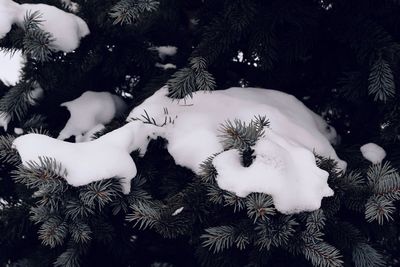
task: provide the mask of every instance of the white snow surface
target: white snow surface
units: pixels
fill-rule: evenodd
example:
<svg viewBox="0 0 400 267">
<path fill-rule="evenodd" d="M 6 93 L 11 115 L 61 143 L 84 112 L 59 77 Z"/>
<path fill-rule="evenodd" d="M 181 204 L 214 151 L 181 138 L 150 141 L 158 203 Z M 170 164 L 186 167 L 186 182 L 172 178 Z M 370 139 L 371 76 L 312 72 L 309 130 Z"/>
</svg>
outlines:
<svg viewBox="0 0 400 267">
<path fill-rule="evenodd" d="M 151 47 L 150 49 L 158 52 L 158 55 L 160 59 L 164 60 L 166 56 L 174 56 L 177 52 L 178 48 L 174 46 L 160 46 L 156 47 Z"/>
<path fill-rule="evenodd" d="M 333 192 L 327 184 L 328 173 L 317 167 L 313 151 L 321 155 L 336 160 L 340 169 L 345 170 L 347 163 L 339 159 L 328 140 L 331 136 L 322 130 L 328 125 L 324 121 L 294 97 L 278 91 L 254 88 L 231 88 L 210 93 L 195 92 L 192 99 L 175 101 L 167 97 L 168 91 L 167 87 L 163 87 L 137 107 L 133 109 L 127 119 L 130 123 L 95 140 L 83 143 L 69 143 L 38 134 L 29 134 L 16 138 L 13 144 L 18 151 L 24 164 L 29 161 L 38 161 L 40 156 L 54 158 L 64 166 L 68 173 L 67 182 L 75 186 L 84 185 L 90 182 L 117 176 L 123 178 L 124 193 L 129 193 L 130 181 L 136 174 L 136 167 L 129 153 L 138 148 L 143 156 L 150 140 L 159 136 L 168 140 L 167 148 L 177 164 L 184 166 L 199 174 L 201 163 L 214 153 L 220 153 L 212 160 L 217 172 L 217 183 L 223 189 L 233 192 L 238 196 L 244 197 L 252 192 L 262 192 L 272 195 L 276 209 L 283 213 L 294 213 L 319 209 L 323 197 L 333 196 Z M 265 128 L 265 134 L 253 148 L 256 157 L 250 167 L 242 167 L 239 152 L 233 149 L 224 151 L 220 141 L 220 125 L 227 120 L 239 119 L 249 123 L 257 115 L 266 116 L 270 122 L 270 128 Z M 139 121 L 145 111 L 160 125 L 167 123 L 163 126 L 156 126 Z"/>
<path fill-rule="evenodd" d="M 25 131 L 21 128 L 14 128 L 14 133 L 17 135 L 22 135 L 24 132 Z"/>
<path fill-rule="evenodd" d="M 77 136 L 76 137 L 76 142 L 86 142 L 94 140 L 94 135 L 105 128 L 105 125 L 101 124 L 99 124 L 95 126 L 83 135 Z"/>
<path fill-rule="evenodd" d="M 175 69 L 177 68 L 175 64 L 170 63 L 164 64 L 162 64 L 158 62 L 154 65 L 157 67 L 165 70 L 171 69 Z"/>
<path fill-rule="evenodd" d="M 360 147 L 360 150 L 364 158 L 371 162 L 373 164 L 377 164 L 381 163 L 384 158 L 386 157 L 386 153 L 384 149 L 378 145 L 374 143 L 368 143 Z"/>
<path fill-rule="evenodd" d="M 172 216 L 176 216 L 180 214 L 184 209 L 184 207 L 181 207 L 177 209 L 172 213 Z"/>
<path fill-rule="evenodd" d="M 71 114 L 71 116 L 64 127 L 59 134 L 58 139 L 65 140 L 72 136 L 75 136 L 77 140 L 88 140 L 94 132 L 90 131 L 100 124 L 104 125 L 110 122 L 114 118 L 122 114 L 126 109 L 126 105 L 123 100 L 119 96 L 106 92 L 100 92 L 86 91 L 79 97 L 71 101 L 60 104 L 67 108 Z M 90 135 L 86 133 L 91 132 Z"/>
<path fill-rule="evenodd" d="M 238 151 L 232 150 L 223 152 L 214 158 L 213 162 L 218 172 L 217 181 L 221 188 L 233 192 L 240 197 L 244 197 L 252 192 L 263 192 L 271 195 L 278 210 L 284 213 L 289 213 L 319 209 L 323 197 L 331 196 L 333 192 L 327 184 L 328 173 L 317 167 L 313 151 L 321 155 L 336 160 L 340 169 L 345 171 L 347 163 L 339 159 L 329 141 L 336 138 L 334 130 L 326 131 L 328 124 L 319 116 L 294 97 L 285 93 L 273 90 L 254 88 L 233 88 L 211 92 L 197 92 L 193 94 L 193 98 L 179 101 L 174 101 L 167 97 L 168 91 L 167 87 L 163 87 L 140 105 L 132 110 L 127 119 L 138 119 L 146 111 L 160 126 L 166 119 L 173 122 L 158 128 L 157 135 L 162 136 L 168 140 L 167 148 L 177 164 L 189 168 L 199 175 L 200 171 L 200 164 L 210 156 L 223 150 L 219 137 L 220 133 L 220 125 L 227 120 L 239 119 L 248 123 L 257 115 L 266 116 L 270 122 L 270 129 L 266 128 L 266 134 L 253 148 L 257 157 L 252 165 L 246 168 L 241 165 Z"/>
<path fill-rule="evenodd" d="M 21 51 L 18 51 L 13 54 L 7 53 L 0 51 L 0 80 L 7 86 L 12 86 L 16 85 L 19 81 L 21 77 L 21 70 L 24 64 L 25 60 L 23 56 Z M 1 16 L 1 11 L 0 13 L 0 18 Z M 1 28 L 1 24 L 0 22 L 0 26 Z M 1 17 L 0 20 L 1 22 Z"/>
<path fill-rule="evenodd" d="M 38 10 L 42 15 L 41 20 L 43 20 L 40 26 L 42 30 L 50 33 L 54 39 L 50 47 L 55 51 L 71 52 L 76 49 L 79 45 L 81 37 L 84 37 L 90 33 L 88 26 L 83 19 L 71 13 L 66 12 L 53 6 L 42 4 L 19 4 L 11 0 L 0 0 L 0 39 L 6 36 L 9 31 L 10 31 L 13 24 L 17 24 L 19 27 L 23 27 L 24 17 L 28 12 L 32 13 Z"/>
<path fill-rule="evenodd" d="M 145 152 L 148 143 L 154 135 L 153 130 L 156 126 L 136 122 L 132 122 L 99 138 L 90 142 L 80 143 L 71 143 L 52 138 L 44 135 L 30 133 L 16 138 L 13 143 L 13 148 L 17 149 L 22 161 L 26 167 L 30 161 L 40 162 L 40 157 L 53 158 L 64 167 L 67 172 L 66 179 L 69 184 L 73 186 L 80 186 L 104 179 L 114 177 L 118 177 L 122 178 L 121 183 L 124 194 L 128 194 L 130 190 L 130 180 L 135 177 L 137 172 L 136 166 L 130 154 L 133 150 L 140 148 Z"/>
</svg>

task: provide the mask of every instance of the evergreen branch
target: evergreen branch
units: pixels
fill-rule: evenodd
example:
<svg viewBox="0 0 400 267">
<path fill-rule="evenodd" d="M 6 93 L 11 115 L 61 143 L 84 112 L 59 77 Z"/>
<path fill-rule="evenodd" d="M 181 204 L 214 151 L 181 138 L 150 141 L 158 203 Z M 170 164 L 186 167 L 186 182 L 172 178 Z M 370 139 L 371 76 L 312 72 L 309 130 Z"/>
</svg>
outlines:
<svg viewBox="0 0 400 267">
<path fill-rule="evenodd" d="M 277 212 L 273 206 L 273 201 L 271 196 L 265 194 L 259 193 L 251 193 L 246 199 L 247 213 L 248 217 L 254 221 L 254 223 L 259 220 L 263 221 L 266 220 L 267 216 L 273 215 Z"/>
<path fill-rule="evenodd" d="M 307 260 L 310 260 L 314 266 L 325 267 L 338 267 L 343 265 L 342 257 L 340 253 L 336 248 L 329 244 L 324 242 L 318 242 L 316 243 L 305 243 L 303 246 L 302 252 Z"/>
<path fill-rule="evenodd" d="M 207 187 L 207 196 L 209 200 L 213 203 L 218 204 L 223 204 L 224 202 L 225 191 L 220 188 L 217 184 L 208 184 Z"/>
<path fill-rule="evenodd" d="M 89 242 L 92 239 L 91 234 L 92 236 L 92 231 L 89 225 L 81 221 L 73 221 L 69 226 L 69 232 L 74 242 L 79 243 L 85 244 Z"/>
<path fill-rule="evenodd" d="M 80 219 L 85 219 L 89 217 L 91 215 L 95 214 L 95 209 L 78 199 L 71 199 L 69 200 L 68 200 L 65 206 L 65 215 L 69 218 L 75 221 L 75 220 Z"/>
<path fill-rule="evenodd" d="M 16 119 L 22 120 L 25 115 L 26 115 L 29 108 L 31 106 L 29 98 L 29 94 L 31 90 L 31 84 L 22 82 L 17 84 L 8 91 L 6 93 L 0 100 L 0 110 L 9 116 L 11 120 Z"/>
<path fill-rule="evenodd" d="M 41 226 L 38 232 L 39 234 L 39 239 L 41 239 L 43 244 L 49 246 L 53 248 L 58 245 L 62 245 L 63 244 L 68 232 L 68 228 L 66 223 L 60 218 L 56 217 L 52 217 L 45 221 Z"/>
<path fill-rule="evenodd" d="M 233 122 L 229 120 L 222 124 L 220 129 L 221 135 L 218 136 L 222 138 L 222 143 L 225 150 L 236 149 L 243 151 L 255 145 L 258 140 L 263 137 L 265 133 L 263 127 L 261 127 L 262 120 L 259 123 L 252 120 L 249 124 L 240 120 L 236 119 Z"/>
<path fill-rule="evenodd" d="M 352 253 L 352 258 L 355 264 L 355 266 L 370 267 L 376 267 L 387 266 L 385 261 L 382 255 L 376 251 L 373 247 L 366 243 L 359 243 L 353 248 Z"/>
<path fill-rule="evenodd" d="M 107 204 L 113 201 L 114 199 L 122 197 L 122 192 L 120 183 L 119 179 L 106 179 L 94 182 L 82 187 L 79 194 L 81 201 L 92 208 L 97 207 L 100 211 Z"/>
<path fill-rule="evenodd" d="M 24 17 L 24 23 L 25 35 L 23 39 L 23 51 L 30 56 L 35 59 L 42 62 L 49 61 L 52 53 L 51 48 L 51 44 L 54 40 L 53 36 L 48 32 L 43 31 L 40 27 L 40 25 L 43 21 L 41 20 L 42 16 L 38 10 L 32 13 L 29 10 Z"/>
<path fill-rule="evenodd" d="M 131 222 L 135 221 L 134 227 L 139 226 L 139 229 L 145 229 L 154 227 L 159 221 L 160 223 L 160 212 L 152 203 L 145 201 L 147 202 L 138 202 L 130 206 L 132 210 L 132 212 L 126 216 L 126 219 Z"/>
<path fill-rule="evenodd" d="M 208 247 L 211 251 L 211 249 L 216 253 L 232 247 L 234 243 L 235 239 L 235 228 L 232 226 L 216 226 L 218 227 L 213 227 L 205 229 L 206 233 L 206 234 L 201 235 L 201 238 L 205 240 L 202 243 L 203 247 Z"/>
<path fill-rule="evenodd" d="M 57 215 L 48 208 L 50 207 L 43 205 L 39 205 L 41 206 L 33 207 L 31 208 L 30 213 L 30 219 L 36 223 L 42 223 L 53 217 Z"/>
<path fill-rule="evenodd" d="M 213 154 L 215 155 L 210 156 L 204 161 L 200 164 L 200 172 L 199 176 L 202 182 L 208 184 L 213 184 L 217 181 L 215 180 L 218 174 L 217 171 L 212 163 L 214 159 L 218 154 Z"/>
<path fill-rule="evenodd" d="M 69 245 L 66 251 L 59 255 L 54 264 L 55 267 L 77 267 L 81 266 L 80 263 L 80 255 L 81 257 L 83 251 L 81 247 L 79 245 L 75 244 L 69 244 Z"/>
<path fill-rule="evenodd" d="M 7 134 L 8 135 L 4 135 L 0 136 L 0 161 L 7 164 L 16 165 L 20 163 L 20 158 L 16 150 L 12 148 L 12 144 L 15 139 L 15 137 Z"/>
<path fill-rule="evenodd" d="M 205 69 L 208 65 L 204 57 L 195 57 L 191 58 L 189 63 L 190 67 L 187 67 L 179 70 L 173 74 L 171 79 L 167 83 L 169 90 L 169 97 L 176 99 L 186 98 L 188 96 L 192 98 L 193 92 L 201 90 L 204 91 L 213 91 L 216 85 L 213 76 Z"/>
<path fill-rule="evenodd" d="M 146 191 L 143 188 L 146 182 L 146 178 L 140 175 L 137 175 L 132 181 L 131 191 L 127 197 L 129 204 L 131 205 L 137 202 L 142 201 L 144 202 L 149 201 L 152 199 L 151 195 Z"/>
<path fill-rule="evenodd" d="M 390 66 L 388 62 L 380 56 L 376 60 L 373 64 L 371 70 L 369 78 L 369 82 L 368 91 L 370 95 L 374 95 L 374 99 L 386 102 L 387 100 L 395 95 L 395 88 L 394 77 Z"/>
<path fill-rule="evenodd" d="M 21 164 L 16 170 L 12 172 L 15 180 L 20 183 L 25 184 L 28 188 L 32 188 L 40 190 L 44 190 L 50 193 L 58 193 L 63 192 L 67 189 L 66 183 L 64 178 L 67 174 L 66 169 L 63 168 L 61 164 L 56 162 L 54 159 L 46 157 L 39 157 L 39 162 L 30 161 L 26 163 L 25 162 L 26 166 Z"/>
<path fill-rule="evenodd" d="M 393 219 L 392 215 L 395 210 L 395 207 L 392 201 L 382 196 L 380 196 L 374 195 L 369 198 L 366 204 L 365 209 L 365 218 L 366 218 L 368 222 L 377 221 L 378 221 L 378 223 L 382 225 L 385 220 L 389 221 Z"/>
<path fill-rule="evenodd" d="M 159 1 L 153 0 L 121 0 L 111 8 L 110 13 L 109 12 L 110 17 L 114 19 L 114 24 L 134 24 L 143 18 L 145 18 L 148 14 L 157 10 L 159 6 Z"/>
<path fill-rule="evenodd" d="M 225 191 L 224 194 L 224 202 L 225 206 L 233 206 L 234 208 L 234 212 L 238 212 L 244 209 L 246 206 L 245 198 L 239 197 L 234 193 L 233 192 Z"/>
<path fill-rule="evenodd" d="M 290 238 L 295 234 L 295 228 L 298 224 L 293 217 L 288 215 L 289 216 L 280 216 L 268 218 L 263 221 L 259 221 L 255 229 L 257 233 L 256 245 L 261 249 L 265 249 L 270 250 L 271 246 L 277 247 L 281 247 L 287 245 Z"/>
<path fill-rule="evenodd" d="M 325 226 L 326 218 L 322 209 L 318 209 L 318 210 L 312 212 L 308 214 L 306 223 L 306 227 L 309 229 L 316 230 L 314 231 L 319 231 L 323 230 L 324 226 Z"/>
<path fill-rule="evenodd" d="M 46 118 L 43 115 L 39 114 L 35 114 L 33 115 L 22 123 L 21 128 L 25 129 L 29 131 L 37 130 L 42 128 L 46 128 L 46 126 L 47 126 L 45 122 Z M 50 134 L 45 134 L 48 135 Z"/>
</svg>

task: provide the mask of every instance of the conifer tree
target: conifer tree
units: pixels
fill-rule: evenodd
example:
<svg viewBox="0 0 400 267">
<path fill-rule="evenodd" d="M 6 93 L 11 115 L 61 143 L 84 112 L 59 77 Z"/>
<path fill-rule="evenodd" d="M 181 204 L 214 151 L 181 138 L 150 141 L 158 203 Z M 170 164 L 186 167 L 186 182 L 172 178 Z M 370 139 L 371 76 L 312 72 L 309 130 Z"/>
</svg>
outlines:
<svg viewBox="0 0 400 267">
<path fill-rule="evenodd" d="M 25 11 L 21 23 L 15 23 L 0 41 L 1 50 L 11 54 L 20 49 L 26 59 L 19 82 L 12 87 L 0 82 L 0 124 L 4 129 L 0 138 L 0 264 L 6 266 L 322 266 L 394 266 L 400 263 L 399 250 L 400 148 L 400 105 L 398 92 L 400 59 L 400 2 L 393 0 L 376 1 L 370 0 L 131 0 L 104 1 L 86 0 L 19 0 L 19 4 L 47 4 L 80 17 L 87 23 L 91 34 L 82 34 L 79 44 L 69 52 L 57 47 L 54 33 L 45 30 L 45 15 L 39 11 Z M 331 124 L 341 136 L 341 143 L 334 148 L 348 164 L 346 172 L 342 172 L 334 160 L 315 153 L 317 166 L 329 173 L 328 183 L 334 192 L 334 196 L 323 198 L 321 209 L 285 215 L 275 207 L 272 195 L 254 192 L 243 198 L 220 188 L 216 180 L 217 170 L 212 161 L 218 154 L 211 155 L 201 164 L 199 174 L 177 164 L 166 148 L 167 140 L 160 137 L 150 142 L 146 152 L 135 150 L 130 154 L 137 167 L 137 174 L 131 181 L 130 194 L 124 194 L 120 177 L 111 177 L 80 186 L 73 186 L 66 181 L 67 169 L 54 158 L 41 156 L 40 160 L 24 165 L 12 142 L 22 133 L 35 133 L 56 138 L 69 119 L 68 111 L 59 105 L 77 98 L 86 91 L 109 92 L 120 96 L 129 107 L 124 114 L 116 117 L 92 138 L 97 139 L 126 124 L 127 113 L 165 85 L 168 85 L 168 97 L 184 103 L 198 91 L 210 91 L 234 87 L 272 88 L 294 95 Z M 249 168 L 255 159 L 254 146 L 265 134 L 264 129 L 273 126 L 265 114 L 256 114 L 250 123 L 239 119 L 221 121 L 219 139 L 224 150 L 236 149 L 239 153 L 242 165 Z M 373 164 L 362 157 L 359 146 L 370 142 L 379 143 L 388 154 L 383 162 Z M 139 119 L 143 124 L 158 127 L 173 124 L 175 119 L 165 109 L 165 121 L 158 122 L 147 111 Z M 3 5 L 12 0 L 0 0 L 0 17 Z M 161 53 L 160 46 L 169 51 Z"/>
</svg>

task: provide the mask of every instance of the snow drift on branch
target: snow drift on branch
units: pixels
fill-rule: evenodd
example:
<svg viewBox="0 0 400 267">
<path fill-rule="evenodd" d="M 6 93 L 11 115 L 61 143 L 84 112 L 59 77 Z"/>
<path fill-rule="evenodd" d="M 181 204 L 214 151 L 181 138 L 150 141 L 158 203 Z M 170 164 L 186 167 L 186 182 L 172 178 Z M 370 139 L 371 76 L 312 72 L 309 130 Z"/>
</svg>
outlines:
<svg viewBox="0 0 400 267">
<path fill-rule="evenodd" d="M 144 114 L 148 114 L 152 121 L 164 126 L 159 128 L 157 135 L 164 136 L 168 141 L 167 149 L 177 164 L 191 169 L 198 174 L 200 170 L 200 164 L 210 156 L 217 153 L 221 153 L 213 159 L 213 163 L 218 173 L 217 182 L 221 188 L 233 192 L 241 198 L 253 192 L 261 192 L 269 194 L 273 197 L 276 208 L 283 213 L 289 213 L 319 209 L 322 198 L 333 194 L 327 183 L 328 173 L 317 167 L 313 151 L 321 155 L 336 160 L 340 169 L 345 170 L 347 163 L 339 159 L 329 141 L 335 143 L 337 137 L 335 130 L 331 127 L 319 116 L 313 112 L 293 96 L 278 91 L 254 88 L 232 88 L 225 90 L 215 91 L 211 93 L 199 92 L 194 93 L 192 98 L 180 102 L 174 101 L 167 97 L 168 90 L 165 86 L 130 112 L 129 119 L 142 118 Z M 250 167 L 242 167 L 238 150 L 224 150 L 219 138 L 220 124 L 227 120 L 239 119 L 250 124 L 255 115 L 265 116 L 270 121 L 270 129 L 265 127 L 265 135 L 253 148 L 255 152 L 256 158 Z"/>
<path fill-rule="evenodd" d="M 110 122 L 114 118 L 122 114 L 126 110 L 126 105 L 120 97 L 107 92 L 99 92 L 87 91 L 79 97 L 71 101 L 60 104 L 67 108 L 71 115 L 65 126 L 61 131 L 57 139 L 65 140 L 72 136 L 75 136 L 77 141 L 89 141 L 92 134 L 102 129 L 104 125 Z"/>
<path fill-rule="evenodd" d="M 25 166 L 29 167 L 29 161 L 39 162 L 41 157 L 53 158 L 65 168 L 67 172 L 66 179 L 69 184 L 73 186 L 82 186 L 98 180 L 114 177 L 122 178 L 122 187 L 125 194 L 129 193 L 131 179 L 135 177 L 137 172 L 135 163 L 129 154 L 134 150 L 139 149 L 146 151 L 147 144 L 153 135 L 152 130 L 156 126 L 148 125 L 144 125 L 139 122 L 132 122 L 91 142 L 81 143 L 71 143 L 55 139 L 44 135 L 36 134 L 29 134 L 21 136 L 15 139 L 12 146 L 17 149 L 22 161 Z"/>
<path fill-rule="evenodd" d="M 6 36 L 6 34 L 10 31 L 13 24 L 17 24 L 19 27 L 23 27 L 25 14 L 37 11 L 42 15 L 41 19 L 42 21 L 39 27 L 46 32 L 50 33 L 54 39 L 50 47 L 55 51 L 71 52 L 76 49 L 79 45 L 81 38 L 89 34 L 90 32 L 86 22 L 79 17 L 71 13 L 68 13 L 53 6 L 42 4 L 19 4 L 10 0 L 0 0 L 0 39 Z"/>
<path fill-rule="evenodd" d="M 127 120 L 132 122 L 96 140 L 85 143 L 73 144 L 34 134 L 19 137 L 13 142 L 23 161 L 37 161 L 40 156 L 52 157 L 62 164 L 68 171 L 68 182 L 73 185 L 83 185 L 95 180 L 117 176 L 125 178 L 124 193 L 129 191 L 129 181 L 136 173 L 136 166 L 128 154 L 137 148 L 144 154 L 150 139 L 160 136 L 168 140 L 167 148 L 177 164 L 187 167 L 198 174 L 200 170 L 200 164 L 210 156 L 219 153 L 214 159 L 213 163 L 218 173 L 217 182 L 222 189 L 229 190 L 242 197 L 252 192 L 263 192 L 272 196 L 276 207 L 281 212 L 288 213 L 319 209 L 322 198 L 333 194 L 327 183 L 328 173 L 317 167 L 313 151 L 321 155 L 336 160 L 340 169 L 345 170 L 347 163 L 339 159 L 329 141 L 335 141 L 335 130 L 328 130 L 327 123 L 319 116 L 311 111 L 293 96 L 278 91 L 252 88 L 233 88 L 209 93 L 199 92 L 193 93 L 193 98 L 179 103 L 167 97 L 168 90 L 165 86 L 131 111 Z M 224 151 L 219 135 L 220 124 L 228 120 L 237 119 L 249 123 L 255 115 L 265 116 L 270 121 L 270 128 L 264 127 L 265 134 L 253 147 L 256 158 L 249 167 L 242 166 L 239 152 L 234 149 Z"/>
</svg>

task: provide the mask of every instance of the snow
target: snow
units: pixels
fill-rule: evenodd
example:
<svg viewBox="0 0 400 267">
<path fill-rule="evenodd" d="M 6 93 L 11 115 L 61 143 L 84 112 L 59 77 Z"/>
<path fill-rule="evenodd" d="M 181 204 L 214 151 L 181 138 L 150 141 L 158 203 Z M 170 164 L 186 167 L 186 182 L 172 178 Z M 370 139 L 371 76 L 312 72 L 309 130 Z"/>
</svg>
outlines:
<svg viewBox="0 0 400 267">
<path fill-rule="evenodd" d="M 0 80 L 7 86 L 12 86 L 16 85 L 19 81 L 21 77 L 21 70 L 24 64 L 25 60 L 23 56 L 22 57 L 22 52 L 18 50 L 13 54 L 0 51 Z M 0 15 L 1 17 L 1 13 L 0 11 Z"/>
<path fill-rule="evenodd" d="M 87 91 L 75 100 L 63 103 L 60 105 L 67 108 L 71 114 L 71 116 L 64 127 L 59 134 L 58 139 L 65 140 L 72 136 L 75 136 L 77 140 L 88 140 L 94 132 L 92 130 L 100 124 L 104 125 L 110 122 L 114 118 L 122 114 L 126 109 L 126 105 L 120 97 L 107 92 L 99 92 Z M 87 135 L 88 131 L 92 134 Z"/>
<path fill-rule="evenodd" d="M 386 153 L 384 149 L 378 145 L 374 143 L 368 143 L 360 147 L 360 150 L 364 158 L 371 162 L 373 164 L 377 164 L 381 163 L 384 158 L 386 157 Z"/>
<path fill-rule="evenodd" d="M 177 52 L 178 48 L 174 46 L 159 46 L 157 47 L 151 47 L 150 50 L 154 50 L 158 52 L 158 55 L 160 59 L 164 60 L 166 56 L 174 56 Z"/>
<path fill-rule="evenodd" d="M 21 128 L 14 128 L 14 133 L 17 135 L 22 135 L 24 132 L 25 131 Z"/>
<path fill-rule="evenodd" d="M 114 177 L 118 177 L 122 178 L 121 183 L 124 194 L 128 194 L 130 190 L 130 180 L 135 177 L 137 172 L 136 166 L 130 154 L 133 150 L 140 148 L 145 152 L 148 143 L 154 135 L 153 130 L 156 127 L 152 125 L 144 125 L 139 122 L 132 122 L 99 138 L 90 142 L 80 143 L 71 143 L 52 138 L 47 136 L 33 133 L 21 136 L 15 139 L 12 146 L 17 149 L 22 161 L 25 166 L 29 166 L 28 163 L 32 161 L 39 162 L 41 157 L 53 158 L 64 167 L 67 173 L 65 178 L 68 183 L 73 186 L 81 186 L 104 179 Z"/>
<path fill-rule="evenodd" d="M 176 216 L 180 214 L 184 209 L 184 207 L 181 207 L 177 209 L 172 213 L 172 216 Z"/>
<path fill-rule="evenodd" d="M 217 180 L 218 186 L 223 189 L 233 192 L 240 197 L 244 197 L 253 192 L 265 193 L 272 196 L 276 209 L 283 213 L 292 213 L 304 211 L 312 211 L 320 208 L 322 197 L 328 197 L 333 195 L 333 191 L 329 187 L 327 183 L 328 176 L 327 172 L 318 168 L 315 163 L 315 157 L 309 150 L 297 144 L 291 142 L 281 137 L 272 130 L 267 129 L 265 137 L 257 143 L 254 148 L 256 157 L 252 165 L 248 167 L 242 167 L 239 151 L 233 150 L 225 151 L 214 158 L 213 163 L 218 173 Z"/>
<path fill-rule="evenodd" d="M 45 31 L 50 33 L 54 39 L 51 45 L 51 49 L 55 51 L 71 52 L 76 49 L 79 45 L 81 37 L 84 37 L 90 33 L 89 29 L 85 21 L 79 17 L 71 13 L 66 12 L 53 6 L 42 4 L 19 4 L 11 0 L 0 0 L 0 38 L 3 38 L 10 31 L 13 24 L 17 24 L 19 27 L 23 27 L 24 19 L 25 15 L 29 12 L 32 13 L 38 10 L 42 16 L 41 18 L 42 22 L 40 28 Z"/>
<path fill-rule="evenodd" d="M 157 62 L 155 65 L 156 67 L 161 68 L 165 70 L 171 69 L 175 69 L 177 68 L 176 65 L 172 64 L 173 63 L 162 64 Z"/>
<path fill-rule="evenodd" d="M 338 167 L 345 171 L 346 163 L 338 158 L 327 138 L 333 139 L 331 133 L 321 132 L 322 119 L 317 121 L 318 116 L 293 96 L 278 91 L 254 88 L 233 88 L 211 92 L 194 92 L 193 98 L 178 102 L 167 97 L 168 91 L 167 87 L 163 87 L 140 105 L 133 109 L 127 119 L 141 118 L 145 111 L 161 125 L 167 116 L 175 122 L 169 123 L 164 127 L 168 141 L 168 150 L 178 164 L 189 168 L 198 173 L 200 164 L 212 154 L 220 152 L 223 148 L 218 137 L 220 124 L 228 120 L 238 119 L 248 122 L 253 119 L 255 115 L 265 115 L 271 124 L 271 128 L 281 136 L 323 156 L 332 158 L 338 162 Z M 164 114 L 166 109 L 169 115 Z"/>
<path fill-rule="evenodd" d="M 219 186 L 234 193 L 241 198 L 253 192 L 263 192 L 272 196 L 277 210 L 283 213 L 295 213 L 303 211 L 311 211 L 319 208 L 323 197 L 333 196 L 333 192 L 327 184 L 328 173 L 317 167 L 313 151 L 320 155 L 336 160 L 340 169 L 345 171 L 347 163 L 339 159 L 329 141 L 336 138 L 333 128 L 328 131 L 326 122 L 293 96 L 278 91 L 255 88 L 233 88 L 211 92 L 194 92 L 193 98 L 180 101 L 173 100 L 167 97 L 168 87 L 163 87 L 137 107 L 132 110 L 127 119 L 128 123 L 124 126 L 95 140 L 82 143 L 69 143 L 42 135 L 30 134 L 18 137 L 13 144 L 18 151 L 24 164 L 30 161 L 38 161 L 40 156 L 54 158 L 64 166 L 68 173 L 67 182 L 75 186 L 84 185 L 90 182 L 117 176 L 123 178 L 124 193 L 129 193 L 130 181 L 136 174 L 136 167 L 129 153 L 138 149 L 143 156 L 150 140 L 159 136 L 168 140 L 167 149 L 177 164 L 188 168 L 200 175 L 200 164 L 210 156 L 219 152 L 212 162 L 218 173 L 216 179 Z M 233 149 L 224 151 L 219 135 L 221 124 L 227 120 L 239 119 L 248 123 L 253 119 L 255 115 L 265 116 L 270 122 L 270 128 L 264 127 L 265 134 L 253 147 L 256 158 L 249 167 L 242 167 L 239 151 Z M 108 109 L 102 101 L 97 103 L 92 91 L 87 98 L 83 96 L 65 104 L 71 111 L 71 123 L 67 123 L 68 134 L 76 134 L 82 130 L 83 125 L 90 124 L 86 132 L 97 125 L 97 112 Z M 146 112 L 157 125 L 145 123 L 143 117 Z M 108 119 L 112 112 L 105 112 Z M 179 209 L 173 212 L 179 214 Z"/>
<path fill-rule="evenodd" d="M 254 148 L 257 157 L 253 164 L 247 168 L 241 167 L 238 150 L 231 150 L 223 152 L 216 157 L 213 162 L 218 172 L 217 181 L 220 187 L 243 197 L 252 192 L 263 192 L 272 195 L 277 209 L 284 213 L 289 213 L 319 209 L 322 198 L 333 194 L 327 183 L 328 173 L 317 167 L 313 151 L 320 155 L 331 158 L 337 161 L 339 170 L 345 171 L 347 163 L 339 159 L 329 141 L 334 141 L 337 136 L 332 126 L 329 131 L 325 130 L 328 125 L 322 118 L 313 112 L 293 96 L 278 91 L 255 88 L 231 88 L 210 93 L 204 92 L 194 92 L 193 98 L 178 102 L 167 97 L 168 89 L 164 87 L 131 111 L 128 119 L 140 119 L 145 112 L 160 125 L 167 121 L 166 125 L 157 129 L 156 135 L 162 136 L 168 140 L 167 148 L 177 164 L 189 168 L 199 175 L 200 171 L 200 164 L 210 156 L 223 150 L 219 137 L 220 124 L 228 120 L 239 119 L 248 123 L 257 115 L 265 116 L 270 122 L 270 129 L 265 129 L 266 137 L 259 141 Z"/>
<path fill-rule="evenodd" d="M 99 124 L 95 126 L 83 135 L 77 136 L 75 141 L 78 142 L 86 142 L 94 140 L 94 135 L 104 129 L 105 129 L 105 125 L 101 124 Z"/>
</svg>

